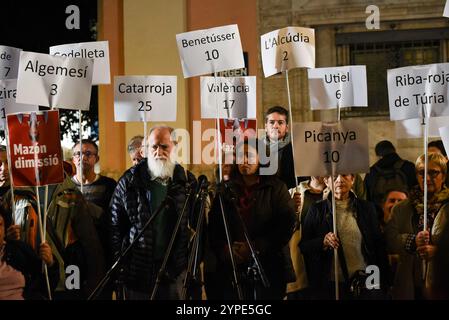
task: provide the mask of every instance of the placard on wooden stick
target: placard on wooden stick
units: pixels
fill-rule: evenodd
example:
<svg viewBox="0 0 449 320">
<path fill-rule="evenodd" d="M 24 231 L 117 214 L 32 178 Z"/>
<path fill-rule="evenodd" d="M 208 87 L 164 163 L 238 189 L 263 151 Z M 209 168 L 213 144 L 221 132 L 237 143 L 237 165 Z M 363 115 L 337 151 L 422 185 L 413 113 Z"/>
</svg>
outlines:
<svg viewBox="0 0 449 320">
<path fill-rule="evenodd" d="M 302 67 L 311 68 L 315 68 L 315 36 L 314 29 L 299 27 L 288 27 L 272 31 L 261 36 L 261 51 L 264 76 L 267 77 L 284 71 Z"/>
<path fill-rule="evenodd" d="M 213 28 L 193 31 L 179 34 L 176 35 L 177 44 L 182 66 L 183 72 L 185 78 L 218 72 L 228 70 L 239 69 L 245 67 L 242 48 L 238 26 L 236 24 Z"/>
<path fill-rule="evenodd" d="M 201 77 L 201 119 L 213 119 L 217 118 L 224 119 L 256 119 L 256 76 L 250 76 L 248 77 Z"/>
<path fill-rule="evenodd" d="M 408 120 L 395 121 L 395 130 L 397 139 L 403 139 L 420 138 L 424 137 L 425 129 L 423 124 L 422 119 L 406 119 Z M 432 117 L 428 119 L 428 133 L 429 137 L 439 137 L 440 135 L 439 128 L 444 126 L 449 123 L 449 117 Z"/>
<path fill-rule="evenodd" d="M 115 121 L 176 121 L 177 109 L 177 76 L 116 76 L 114 79 L 114 109 Z"/>
<path fill-rule="evenodd" d="M 1 45 L 0 46 L 0 79 L 17 79 L 20 56 L 22 49 Z"/>
<path fill-rule="evenodd" d="M 333 174 L 340 174 L 361 173 L 369 171 L 368 129 L 365 123 L 361 120 L 343 120 L 343 121 L 332 123 L 314 122 L 294 123 L 293 126 L 295 149 L 294 161 L 295 161 L 296 176 L 325 176 Z"/>
<path fill-rule="evenodd" d="M 312 110 L 334 109 L 338 107 L 368 107 L 367 92 L 366 66 L 342 66 L 344 67 L 322 68 L 308 69 L 309 89 L 310 102 Z"/>
<path fill-rule="evenodd" d="M 449 63 L 442 63 L 438 64 L 433 64 L 391 69 L 387 71 L 390 120 L 399 120 L 428 117 L 449 116 L 448 88 L 449 80 Z"/>
<path fill-rule="evenodd" d="M 88 110 L 90 105 L 93 65 L 93 59 L 59 57 L 31 52 L 21 52 L 17 85 L 17 95 L 16 100 L 18 103 L 42 105 L 52 108 L 58 108 L 80 110 Z"/>
<path fill-rule="evenodd" d="M 93 41 L 89 42 L 66 44 L 50 47 L 49 50 L 50 55 L 65 57 L 94 59 L 93 73 L 92 78 L 92 85 L 105 84 L 110 84 L 110 70 L 109 49 L 109 45 L 108 41 Z"/>
<path fill-rule="evenodd" d="M 9 134 L 9 141 L 8 145 L 10 150 L 11 162 L 12 182 L 14 187 L 33 186 L 39 186 L 62 183 L 64 177 L 63 172 L 63 165 L 62 152 L 60 140 L 59 121 L 59 113 L 56 109 L 49 111 L 45 111 L 26 113 L 11 114 L 7 116 L 7 122 Z"/>
<path fill-rule="evenodd" d="M 19 112 L 38 111 L 39 109 L 38 105 L 21 104 L 16 102 L 17 84 L 17 79 L 7 79 L 5 80 L 0 80 L 0 130 L 4 130 L 6 125 L 6 115 L 13 113 Z"/>
</svg>

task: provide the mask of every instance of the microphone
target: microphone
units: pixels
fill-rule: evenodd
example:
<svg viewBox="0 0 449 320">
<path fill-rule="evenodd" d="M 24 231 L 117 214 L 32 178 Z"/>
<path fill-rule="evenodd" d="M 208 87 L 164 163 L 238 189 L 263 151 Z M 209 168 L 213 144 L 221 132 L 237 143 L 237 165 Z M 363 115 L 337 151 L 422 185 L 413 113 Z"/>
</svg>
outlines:
<svg viewBox="0 0 449 320">
<path fill-rule="evenodd" d="M 201 188 L 203 184 L 207 184 L 208 185 L 209 183 L 207 177 L 204 175 L 200 175 L 198 179 L 198 183 L 200 188 Z"/>
<path fill-rule="evenodd" d="M 188 180 L 185 184 L 185 187 L 186 193 L 192 192 L 193 187 L 196 183 L 196 181 L 194 180 L 189 182 Z"/>
<path fill-rule="evenodd" d="M 204 175 L 200 175 L 198 178 L 198 184 L 195 197 L 195 200 L 199 198 L 200 196 L 201 191 L 208 188 L 209 184 L 207 177 Z"/>
<path fill-rule="evenodd" d="M 201 192 L 203 189 L 208 187 L 209 183 L 206 176 L 204 175 L 200 175 L 198 178 L 198 179 L 197 187 L 193 195 L 193 203 L 195 204 L 198 200 L 200 197 Z"/>
</svg>

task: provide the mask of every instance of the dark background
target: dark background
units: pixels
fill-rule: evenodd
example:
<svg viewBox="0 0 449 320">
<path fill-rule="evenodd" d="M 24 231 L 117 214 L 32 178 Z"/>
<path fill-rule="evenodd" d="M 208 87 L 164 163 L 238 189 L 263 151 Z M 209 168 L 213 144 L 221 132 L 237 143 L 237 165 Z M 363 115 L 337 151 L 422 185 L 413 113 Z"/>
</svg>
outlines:
<svg viewBox="0 0 449 320">
<path fill-rule="evenodd" d="M 2 0 L 0 6 L 1 13 L 0 24 L 0 45 L 10 46 L 33 52 L 48 53 L 50 46 L 72 43 L 93 41 L 97 40 L 97 0 L 77 0 L 39 1 L 27 2 L 15 0 Z M 98 91 L 96 86 L 92 87 L 90 110 L 83 112 L 83 125 L 85 130 L 90 127 L 92 131 L 91 138 L 98 141 Z M 61 139 L 64 134 L 68 134 L 74 142 L 78 140 L 78 131 L 70 128 L 72 123 L 78 123 L 78 111 L 60 110 L 61 128 Z M 66 20 L 71 14 L 65 13 L 68 5 L 77 5 L 80 10 L 80 29 L 66 29 Z"/>
</svg>

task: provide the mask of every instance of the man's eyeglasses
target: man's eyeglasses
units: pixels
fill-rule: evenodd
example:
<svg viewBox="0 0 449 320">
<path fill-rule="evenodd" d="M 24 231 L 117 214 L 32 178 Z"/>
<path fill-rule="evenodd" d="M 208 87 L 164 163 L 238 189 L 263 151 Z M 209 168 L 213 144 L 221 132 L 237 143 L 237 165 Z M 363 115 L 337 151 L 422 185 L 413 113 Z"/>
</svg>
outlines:
<svg viewBox="0 0 449 320">
<path fill-rule="evenodd" d="M 432 179 L 437 177 L 441 172 L 442 171 L 436 170 L 428 170 L 428 172 L 427 173 L 430 178 L 432 178 Z M 418 170 L 417 173 L 419 176 L 424 177 L 424 175 L 425 171 L 423 170 Z"/>
<path fill-rule="evenodd" d="M 96 156 L 98 154 L 93 152 L 87 151 L 85 152 L 83 152 L 83 156 L 88 158 L 92 156 Z M 81 153 L 78 151 L 73 153 L 73 157 L 78 158 L 79 158 Z"/>
</svg>

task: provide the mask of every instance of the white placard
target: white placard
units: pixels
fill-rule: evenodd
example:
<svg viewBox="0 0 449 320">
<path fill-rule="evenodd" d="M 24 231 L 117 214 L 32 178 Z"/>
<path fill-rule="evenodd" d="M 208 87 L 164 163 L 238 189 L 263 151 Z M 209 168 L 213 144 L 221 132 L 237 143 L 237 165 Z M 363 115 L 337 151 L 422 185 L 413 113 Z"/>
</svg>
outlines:
<svg viewBox="0 0 449 320">
<path fill-rule="evenodd" d="M 4 130 L 6 121 L 6 115 L 19 112 L 38 111 L 39 109 L 38 105 L 21 104 L 16 102 L 17 83 L 17 79 L 7 79 L 3 80 L 0 80 L 0 130 Z"/>
<path fill-rule="evenodd" d="M 366 66 L 343 66 L 340 67 L 308 69 L 309 87 L 310 102 L 312 110 L 334 109 L 338 106 L 343 107 L 367 107 L 368 103 L 367 98 L 367 89 Z"/>
<path fill-rule="evenodd" d="M 6 46 L 0 45 L 0 79 L 16 79 L 18 74 L 18 69 L 20 57 L 20 53 L 22 49 Z"/>
<path fill-rule="evenodd" d="M 390 117 L 391 120 L 400 120 L 426 117 L 449 116 L 448 90 L 449 76 L 449 63 L 443 63 L 439 64 L 434 64 L 406 67 L 387 70 Z"/>
<path fill-rule="evenodd" d="M 183 72 L 185 78 L 228 70 L 239 69 L 245 67 L 242 48 L 238 26 L 236 24 L 208 29 L 193 31 L 176 35 L 178 49 L 181 61 Z"/>
<path fill-rule="evenodd" d="M 38 53 L 21 51 L 19 69 L 17 84 L 17 96 L 16 101 L 19 103 L 40 105 L 55 108 L 82 110 L 88 110 L 90 105 L 91 87 L 93 64 L 93 59 L 59 57 Z"/>
<path fill-rule="evenodd" d="M 449 17 L 449 0 L 446 0 L 446 3 L 444 9 L 443 16 L 445 17 Z"/>
<path fill-rule="evenodd" d="M 449 150 L 449 126 L 444 126 L 446 127 L 440 127 L 439 130 L 441 139 L 443 142 L 444 147 L 447 153 Z"/>
<path fill-rule="evenodd" d="M 295 156 L 294 156 L 296 176 L 326 176 L 332 174 L 332 167 L 334 167 L 334 173 L 338 174 L 361 173 L 369 171 L 368 129 L 366 124 L 361 120 L 344 120 L 339 122 L 330 123 L 314 122 L 294 123 L 293 127 Z"/>
<path fill-rule="evenodd" d="M 406 119 L 408 120 L 396 121 L 395 123 L 396 137 L 397 139 L 420 138 L 424 136 L 424 126 L 422 123 L 422 119 Z M 429 123 L 429 127 L 428 131 L 429 137 L 440 137 L 439 128 L 449 123 L 449 117 L 433 117 L 428 119 Z"/>
<path fill-rule="evenodd" d="M 201 119 L 214 119 L 218 118 L 225 119 L 256 119 L 256 76 L 251 76 L 247 77 L 201 77 Z"/>
<path fill-rule="evenodd" d="M 288 27 L 272 31 L 261 36 L 261 50 L 263 69 L 265 77 L 267 77 L 290 69 L 303 67 L 310 68 L 315 68 L 315 36 L 314 29 L 299 27 Z"/>
<path fill-rule="evenodd" d="M 95 41 L 91 42 L 77 43 L 54 46 L 49 48 L 50 55 L 67 57 L 82 58 L 94 59 L 94 66 L 92 80 L 92 85 L 105 84 L 110 84 L 110 71 L 109 48 L 108 41 Z"/>
<path fill-rule="evenodd" d="M 116 76 L 114 79 L 114 109 L 115 121 L 144 121 L 146 112 L 146 121 L 176 121 L 177 107 L 177 76 Z"/>
</svg>

